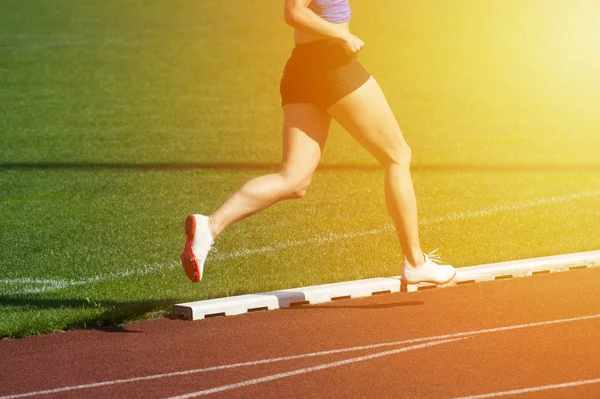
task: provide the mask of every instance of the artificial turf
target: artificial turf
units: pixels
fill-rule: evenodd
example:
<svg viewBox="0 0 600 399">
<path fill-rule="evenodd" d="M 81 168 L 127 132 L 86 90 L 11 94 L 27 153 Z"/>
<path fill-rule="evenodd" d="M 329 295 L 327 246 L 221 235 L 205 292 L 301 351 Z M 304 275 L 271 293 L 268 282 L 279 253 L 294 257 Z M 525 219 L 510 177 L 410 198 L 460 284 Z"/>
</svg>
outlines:
<svg viewBox="0 0 600 399">
<path fill-rule="evenodd" d="M 401 255 L 384 206 L 382 172 L 371 157 L 335 123 L 309 193 L 302 200 L 283 202 L 232 227 L 216 240 L 217 252 L 208 259 L 202 283 L 190 284 L 177 262 L 184 242 L 183 222 L 187 213 L 209 213 L 250 177 L 275 170 L 281 157 L 279 78 L 293 42 L 282 17 L 282 3 L 261 1 L 200 1 L 13 1 L 4 2 L 0 27 L 0 337 L 20 337 L 72 328 L 113 326 L 135 318 L 162 315 L 173 303 L 321 283 L 398 274 Z M 589 54 L 594 44 L 560 30 L 586 15 L 584 2 L 549 1 L 541 11 L 535 1 L 479 2 L 473 0 L 428 2 L 383 0 L 353 0 L 353 31 L 367 43 L 359 59 L 380 82 L 413 153 L 413 177 L 419 205 L 421 240 L 426 251 L 440 246 L 443 259 L 457 266 L 599 249 L 600 237 L 600 124 L 599 120 L 600 60 Z"/>
</svg>

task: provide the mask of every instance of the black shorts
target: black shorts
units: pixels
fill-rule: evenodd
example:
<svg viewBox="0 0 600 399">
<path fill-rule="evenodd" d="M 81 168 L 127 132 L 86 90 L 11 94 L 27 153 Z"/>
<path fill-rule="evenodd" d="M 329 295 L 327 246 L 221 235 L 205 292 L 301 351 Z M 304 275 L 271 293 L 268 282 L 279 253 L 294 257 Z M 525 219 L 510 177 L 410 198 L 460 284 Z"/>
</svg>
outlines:
<svg viewBox="0 0 600 399">
<path fill-rule="evenodd" d="M 341 45 L 331 40 L 301 44 L 297 44 L 293 50 L 284 70 L 280 85 L 280 91 L 283 105 L 297 103 L 311 103 L 326 109 L 360 87 L 369 79 L 370 75 L 358 61 L 356 57 L 347 55 Z"/>
</svg>

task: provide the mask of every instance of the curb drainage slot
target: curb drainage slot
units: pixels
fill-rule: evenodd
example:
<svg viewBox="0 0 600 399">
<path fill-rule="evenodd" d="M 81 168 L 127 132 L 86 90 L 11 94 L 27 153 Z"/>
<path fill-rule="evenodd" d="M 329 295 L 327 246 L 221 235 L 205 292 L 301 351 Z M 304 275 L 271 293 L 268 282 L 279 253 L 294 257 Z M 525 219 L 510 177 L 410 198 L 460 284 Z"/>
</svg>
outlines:
<svg viewBox="0 0 600 399">
<path fill-rule="evenodd" d="M 225 312 L 221 312 L 219 313 L 207 314 L 206 313 L 205 318 L 210 318 L 224 316 L 226 315 Z"/>
<path fill-rule="evenodd" d="M 264 307 L 260 307 L 252 308 L 248 309 L 249 314 L 251 312 L 267 311 L 268 310 L 268 306 L 262 306 Z"/>
<path fill-rule="evenodd" d="M 569 270 L 577 270 L 589 268 L 588 267 L 587 265 L 582 265 L 584 266 L 575 266 L 569 267 Z"/>
<path fill-rule="evenodd" d="M 344 295 L 346 296 L 342 296 L 332 297 L 331 300 L 332 301 L 342 300 L 347 299 L 351 299 L 351 296 L 349 295 Z"/>
<path fill-rule="evenodd" d="M 291 307 L 296 307 L 304 305 L 307 305 L 311 302 L 307 301 L 300 301 L 298 302 L 293 302 L 288 305 Z"/>
<path fill-rule="evenodd" d="M 431 285 L 429 286 L 424 286 L 418 287 L 419 292 L 420 291 L 423 290 L 434 289 L 438 287 L 435 285 Z"/>
<path fill-rule="evenodd" d="M 538 271 L 534 271 L 533 270 L 532 275 L 549 274 L 550 274 L 550 270 L 540 270 Z"/>
<path fill-rule="evenodd" d="M 372 292 L 372 295 L 376 295 L 391 294 L 391 290 L 384 290 L 382 291 L 378 291 Z"/>
<path fill-rule="evenodd" d="M 493 279 L 498 280 L 509 279 L 513 278 L 513 275 L 498 275 L 500 276 L 495 276 L 495 278 Z"/>
<path fill-rule="evenodd" d="M 475 280 L 467 280 L 465 281 L 461 281 L 456 283 L 456 285 L 461 285 L 475 283 Z"/>
</svg>

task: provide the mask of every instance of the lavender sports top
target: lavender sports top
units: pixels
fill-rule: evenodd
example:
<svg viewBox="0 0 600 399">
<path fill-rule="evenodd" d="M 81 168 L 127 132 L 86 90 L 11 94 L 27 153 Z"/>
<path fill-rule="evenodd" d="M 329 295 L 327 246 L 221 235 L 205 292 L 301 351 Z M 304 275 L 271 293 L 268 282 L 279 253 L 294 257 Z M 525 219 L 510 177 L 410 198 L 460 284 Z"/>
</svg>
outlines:
<svg viewBox="0 0 600 399">
<path fill-rule="evenodd" d="M 322 18 L 331 23 L 342 23 L 350 21 L 351 16 L 351 12 L 348 0 L 312 0 L 309 4 L 309 8 Z"/>
</svg>

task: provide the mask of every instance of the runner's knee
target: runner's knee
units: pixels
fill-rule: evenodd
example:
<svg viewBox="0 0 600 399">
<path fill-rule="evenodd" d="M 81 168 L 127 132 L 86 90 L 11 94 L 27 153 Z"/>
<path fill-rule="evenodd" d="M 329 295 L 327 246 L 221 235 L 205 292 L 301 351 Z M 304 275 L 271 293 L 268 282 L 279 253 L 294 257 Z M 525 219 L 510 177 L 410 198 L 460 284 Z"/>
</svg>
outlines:
<svg viewBox="0 0 600 399">
<path fill-rule="evenodd" d="M 385 150 L 381 160 L 380 161 L 385 168 L 392 165 L 399 165 L 409 167 L 411 163 L 412 153 L 410 147 L 405 143 L 394 148 L 390 148 Z"/>
<path fill-rule="evenodd" d="M 282 175 L 284 179 L 284 199 L 299 199 L 305 196 L 306 193 L 311 182 L 311 177 L 303 179 L 299 179 L 295 177 L 293 177 Z"/>
<path fill-rule="evenodd" d="M 298 184 L 292 185 L 291 188 L 290 194 L 290 198 L 295 199 L 299 199 L 305 196 L 306 193 L 310 184 L 311 179 L 310 178 Z"/>
</svg>

